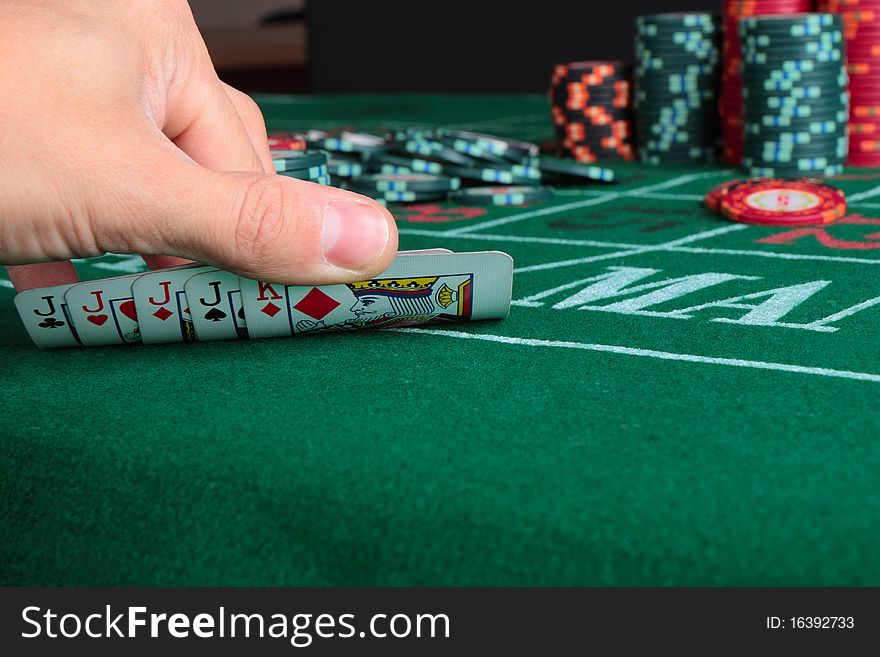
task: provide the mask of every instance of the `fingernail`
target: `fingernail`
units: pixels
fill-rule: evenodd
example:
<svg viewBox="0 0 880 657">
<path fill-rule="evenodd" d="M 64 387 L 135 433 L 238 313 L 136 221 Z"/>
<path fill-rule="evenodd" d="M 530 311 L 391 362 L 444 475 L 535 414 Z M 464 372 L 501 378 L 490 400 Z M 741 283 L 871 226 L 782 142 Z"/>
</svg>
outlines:
<svg viewBox="0 0 880 657">
<path fill-rule="evenodd" d="M 337 267 L 350 270 L 358 270 L 364 268 L 376 260 L 383 252 L 389 240 L 389 230 L 385 216 L 375 209 L 362 203 L 331 202 L 325 207 L 323 230 L 323 254 L 326 262 Z"/>
</svg>

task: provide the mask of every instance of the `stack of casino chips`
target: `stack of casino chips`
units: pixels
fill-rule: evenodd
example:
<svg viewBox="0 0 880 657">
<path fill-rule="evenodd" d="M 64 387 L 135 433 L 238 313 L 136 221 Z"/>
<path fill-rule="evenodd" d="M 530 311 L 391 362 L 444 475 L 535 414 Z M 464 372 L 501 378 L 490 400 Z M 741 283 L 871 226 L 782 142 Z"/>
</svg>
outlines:
<svg viewBox="0 0 880 657">
<path fill-rule="evenodd" d="M 839 14 L 842 21 L 846 50 L 850 97 L 850 135 L 848 163 L 857 166 L 880 166 L 880 0 L 820 0 L 818 4 L 820 10 Z"/>
<path fill-rule="evenodd" d="M 841 16 L 825 13 L 751 17 L 739 21 L 743 64 L 744 128 L 743 166 L 753 176 L 787 177 L 836 175 L 842 172 L 848 149 L 848 98 Z"/>
<path fill-rule="evenodd" d="M 630 67 L 622 62 L 608 61 L 588 61 L 559 64 L 554 67 L 548 97 L 560 153 L 582 162 L 593 162 L 616 159 L 633 160 L 631 108 L 632 102 Z"/>
<path fill-rule="evenodd" d="M 812 8 L 812 0 L 723 0 L 722 30 L 723 34 L 722 47 L 722 87 L 719 103 L 719 109 L 723 142 L 723 161 L 729 164 L 739 165 L 742 161 L 743 141 L 743 105 L 741 67 L 741 51 L 739 37 L 739 20 L 747 17 L 776 14 L 809 12 Z"/>
<path fill-rule="evenodd" d="M 717 97 L 720 78 L 719 62 L 720 26 L 718 18 L 708 13 L 640 15 L 636 21 L 635 115 L 639 159 L 644 162 L 655 164 L 696 164 L 713 160 L 717 151 L 718 135 Z"/>
<path fill-rule="evenodd" d="M 280 175 L 325 185 L 331 185 L 332 181 L 328 168 L 328 153 L 321 151 L 293 150 L 273 150 L 271 154 L 276 173 Z"/>
<path fill-rule="evenodd" d="M 306 151 L 307 145 L 305 140 L 297 136 L 286 134 L 274 134 L 269 136 L 268 141 L 276 174 L 326 185 L 332 185 L 328 163 L 328 153 L 321 151 Z"/>
</svg>

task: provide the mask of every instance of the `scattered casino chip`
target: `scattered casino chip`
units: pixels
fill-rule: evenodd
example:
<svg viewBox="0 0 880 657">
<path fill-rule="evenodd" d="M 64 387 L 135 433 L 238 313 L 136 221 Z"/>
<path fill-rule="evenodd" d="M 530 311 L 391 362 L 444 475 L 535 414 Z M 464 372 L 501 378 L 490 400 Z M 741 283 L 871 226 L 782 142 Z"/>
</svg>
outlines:
<svg viewBox="0 0 880 657">
<path fill-rule="evenodd" d="M 479 133 L 441 128 L 430 134 L 435 134 L 440 138 L 452 138 L 466 143 L 470 143 L 485 149 L 493 154 L 501 156 L 510 161 L 517 162 L 537 155 L 539 151 L 537 145 L 527 142 Z"/>
<path fill-rule="evenodd" d="M 276 172 L 281 175 L 307 180 L 327 176 L 329 175 L 328 168 L 325 164 L 313 167 Z"/>
<path fill-rule="evenodd" d="M 367 165 L 380 173 L 425 173 L 437 175 L 442 175 L 444 169 L 441 163 L 431 161 L 426 159 L 400 156 L 380 151 L 366 155 L 366 161 Z M 393 171 L 389 170 L 379 170 L 384 165 L 395 168 Z"/>
<path fill-rule="evenodd" d="M 384 147 L 385 143 L 383 138 L 372 134 L 343 131 L 337 135 L 333 135 L 320 131 L 312 130 L 305 133 L 303 137 L 309 148 L 319 149 L 335 153 L 371 153 Z"/>
<path fill-rule="evenodd" d="M 718 17 L 710 13 L 669 13 L 638 16 L 636 20 L 636 41 L 635 94 L 634 104 L 638 155 L 642 162 L 652 164 L 699 164 L 715 160 L 718 143 L 718 122 L 717 101 L 720 66 L 720 25 Z"/>
<path fill-rule="evenodd" d="M 449 174 L 455 176 L 463 180 L 484 183 L 486 182 L 507 185 L 536 185 L 540 184 L 540 178 L 536 178 L 531 175 L 519 175 L 509 168 L 481 166 L 467 167 L 447 166 L 443 169 Z"/>
<path fill-rule="evenodd" d="M 364 172 L 364 166 L 360 161 L 344 159 L 337 155 L 334 157 L 330 157 L 327 166 L 329 174 L 334 177 L 339 178 L 349 178 L 362 175 Z"/>
<path fill-rule="evenodd" d="M 634 160 L 632 116 L 632 96 L 631 67 L 623 62 L 611 61 L 584 61 L 556 65 L 553 69 L 548 97 L 559 152 L 582 162 L 595 162 L 618 159 Z"/>
<path fill-rule="evenodd" d="M 757 16 L 745 18 L 739 21 L 742 65 L 743 101 L 743 132 L 742 165 L 751 175 L 790 178 L 802 176 L 832 176 L 842 173 L 848 150 L 849 97 L 841 16 L 833 13 Z"/>
<path fill-rule="evenodd" d="M 459 166 L 469 166 L 474 162 L 468 155 L 447 146 L 442 142 L 426 138 L 421 138 L 387 143 L 384 147 L 393 152 L 405 156 L 425 158 L 432 161 Z"/>
<path fill-rule="evenodd" d="M 554 190 L 550 187 L 504 186 L 495 186 L 493 187 L 476 187 L 461 190 L 453 194 L 453 198 L 468 204 L 507 206 L 532 204 L 546 201 L 554 198 Z"/>
<path fill-rule="evenodd" d="M 577 179 L 598 182 L 615 182 L 615 174 L 613 170 L 606 168 L 558 158 L 542 157 L 537 160 L 537 167 L 545 177 Z"/>
<path fill-rule="evenodd" d="M 450 192 L 459 189 L 461 183 L 460 179 L 452 177 L 417 173 L 407 174 L 377 174 L 355 177 L 349 181 L 349 187 L 382 192 L 414 192 L 418 193 L 433 192 Z"/>
<path fill-rule="evenodd" d="M 273 136 L 272 161 L 279 175 L 321 184 L 333 184 L 370 197 L 384 204 L 432 202 L 455 198 L 460 201 L 499 205 L 520 205 L 549 199 L 552 193 L 547 184 L 574 186 L 586 184 L 617 182 L 617 176 L 612 169 L 581 161 L 540 155 L 538 145 L 505 137 L 448 128 L 409 127 L 395 129 L 381 136 L 347 130 L 330 131 L 316 130 Z M 458 190 L 484 186 L 488 184 L 515 188 L 507 197 L 500 191 L 493 203 L 478 193 L 472 196 L 455 194 Z M 310 150 L 278 147 L 305 144 Z"/>
<path fill-rule="evenodd" d="M 729 189 L 719 200 L 719 209 L 724 216 L 738 222 L 774 226 L 799 226 L 828 224 L 844 216 L 846 209 L 845 194 L 840 190 L 817 180 L 805 179 L 788 180 L 784 179 L 764 179 L 756 181 L 746 181 Z"/>
<path fill-rule="evenodd" d="M 449 195 L 446 191 L 424 192 L 380 191 L 369 193 L 372 198 L 392 203 L 416 203 L 443 200 Z"/>
<path fill-rule="evenodd" d="M 272 159 L 276 172 L 280 173 L 308 169 L 319 166 L 327 166 L 328 158 L 327 152 L 319 151 L 279 150 L 272 153 Z"/>
</svg>

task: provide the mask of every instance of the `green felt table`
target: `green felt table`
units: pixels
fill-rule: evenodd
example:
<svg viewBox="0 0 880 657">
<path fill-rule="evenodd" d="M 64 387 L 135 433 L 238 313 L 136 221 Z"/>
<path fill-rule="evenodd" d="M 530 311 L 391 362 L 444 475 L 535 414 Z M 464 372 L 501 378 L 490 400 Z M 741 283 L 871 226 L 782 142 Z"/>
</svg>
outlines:
<svg viewBox="0 0 880 657">
<path fill-rule="evenodd" d="M 719 167 L 672 169 L 627 164 L 615 167 L 624 182 L 563 189 L 553 202 L 522 208 L 465 208 L 451 204 L 396 209 L 403 249 L 504 250 L 515 258 L 514 305 L 507 320 L 444 328 L 153 347 L 37 351 L 19 325 L 8 280 L 0 279 L 0 498 L 0 583 L 7 585 L 880 585 L 880 217 L 880 172 L 850 170 L 836 181 L 851 201 L 847 218 L 826 228 L 793 229 L 746 226 L 726 221 L 700 206 L 705 190 L 739 174 Z M 545 100 L 536 96 L 338 96 L 259 98 L 271 129 L 446 125 L 541 141 L 552 136 Z M 78 264 L 84 279 L 142 269 L 136 256 L 110 256 Z"/>
</svg>

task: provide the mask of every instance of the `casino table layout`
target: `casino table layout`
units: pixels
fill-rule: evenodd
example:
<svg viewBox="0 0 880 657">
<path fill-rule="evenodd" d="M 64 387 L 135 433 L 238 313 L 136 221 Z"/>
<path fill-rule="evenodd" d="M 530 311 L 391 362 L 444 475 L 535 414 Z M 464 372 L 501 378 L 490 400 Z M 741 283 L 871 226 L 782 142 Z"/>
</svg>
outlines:
<svg viewBox="0 0 880 657">
<path fill-rule="evenodd" d="M 700 205 L 704 192 L 739 172 L 717 166 L 679 169 L 625 163 L 615 167 L 621 183 L 563 188 L 550 203 L 508 208 L 465 207 L 450 203 L 396 207 L 402 249 L 503 250 L 515 259 L 512 311 L 504 321 L 297 338 L 143 347 L 37 351 L 19 325 L 8 280 L 0 281 L 1 483 L 0 583 L 7 585 L 148 585 L 436 586 L 473 585 L 720 586 L 880 586 L 880 171 L 851 169 L 834 181 L 850 200 L 846 218 L 825 227 L 764 227 L 730 223 Z M 541 142 L 552 138 L 546 100 L 538 96 L 344 96 L 258 98 L 271 130 L 348 127 L 366 130 L 442 125 Z M 78 265 L 84 279 L 142 269 L 137 257 L 110 255 Z"/>
</svg>

